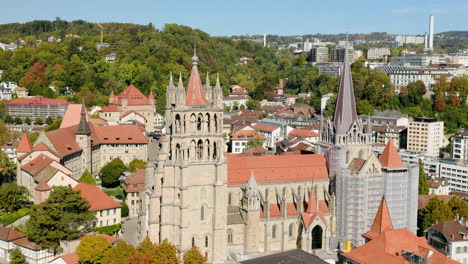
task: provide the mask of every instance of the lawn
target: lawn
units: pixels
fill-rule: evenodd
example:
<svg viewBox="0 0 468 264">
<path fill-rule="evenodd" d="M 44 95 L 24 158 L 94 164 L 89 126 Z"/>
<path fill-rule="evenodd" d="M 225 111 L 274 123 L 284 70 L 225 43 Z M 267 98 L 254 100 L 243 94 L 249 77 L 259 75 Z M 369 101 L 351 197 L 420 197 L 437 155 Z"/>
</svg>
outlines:
<svg viewBox="0 0 468 264">
<path fill-rule="evenodd" d="M 27 215 L 31 212 L 31 209 L 29 208 L 23 208 L 13 213 L 9 213 L 4 211 L 0 211 L 0 224 L 4 226 L 7 226 L 13 223 L 17 220 Z"/>
<path fill-rule="evenodd" d="M 122 188 L 123 187 L 117 186 L 119 187 L 111 188 L 105 188 L 101 189 L 108 195 L 117 198 L 119 200 L 124 201 L 125 197 L 124 192 Z"/>
</svg>

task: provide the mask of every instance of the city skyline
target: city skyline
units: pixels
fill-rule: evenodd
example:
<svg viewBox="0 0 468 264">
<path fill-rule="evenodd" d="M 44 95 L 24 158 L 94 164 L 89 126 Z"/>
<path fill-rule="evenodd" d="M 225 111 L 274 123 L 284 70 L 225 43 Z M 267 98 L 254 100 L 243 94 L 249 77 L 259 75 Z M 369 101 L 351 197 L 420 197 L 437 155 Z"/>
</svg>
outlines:
<svg viewBox="0 0 468 264">
<path fill-rule="evenodd" d="M 159 29 L 166 24 L 174 23 L 200 29 L 212 35 L 219 36 L 267 34 L 278 35 L 296 35 L 322 33 L 327 34 L 334 34 L 346 32 L 355 33 L 387 32 L 391 34 L 415 34 L 422 35 L 428 31 L 428 19 L 431 14 L 435 16 L 435 33 L 468 29 L 468 24 L 462 15 L 468 11 L 468 5 L 459 0 L 448 0 L 442 5 L 435 1 L 423 1 L 419 0 L 408 2 L 401 0 L 393 1 L 391 6 L 377 6 L 372 2 L 368 0 L 349 2 L 340 2 L 340 9 L 325 2 L 312 4 L 306 1 L 296 1 L 292 4 L 285 5 L 278 1 L 270 1 L 260 0 L 253 2 L 242 0 L 230 2 L 217 3 L 212 0 L 193 2 L 183 0 L 178 2 L 178 6 L 174 7 L 172 2 L 140 0 L 136 2 L 106 1 L 92 2 L 88 0 L 82 1 L 80 6 L 75 6 L 55 0 L 46 0 L 39 3 L 32 1 L 26 5 L 12 1 L 2 4 L 3 15 L 0 19 L 0 24 L 28 22 L 34 20 L 52 20 L 56 17 L 69 21 L 81 19 L 95 23 L 112 22 L 143 24 L 153 23 Z"/>
</svg>

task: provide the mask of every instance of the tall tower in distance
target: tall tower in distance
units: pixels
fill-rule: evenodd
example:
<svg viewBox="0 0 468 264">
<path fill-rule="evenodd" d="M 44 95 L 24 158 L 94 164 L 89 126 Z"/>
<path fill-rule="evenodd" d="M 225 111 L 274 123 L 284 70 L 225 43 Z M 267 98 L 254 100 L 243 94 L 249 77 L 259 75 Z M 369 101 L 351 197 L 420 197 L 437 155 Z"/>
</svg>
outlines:
<svg viewBox="0 0 468 264">
<path fill-rule="evenodd" d="M 428 48 L 431 52 L 433 50 L 433 46 L 434 30 L 434 16 L 432 15 L 430 15 L 429 24 L 429 35 Z"/>
<path fill-rule="evenodd" d="M 267 34 L 264 34 L 263 37 L 263 46 L 266 47 L 267 43 Z"/>
</svg>

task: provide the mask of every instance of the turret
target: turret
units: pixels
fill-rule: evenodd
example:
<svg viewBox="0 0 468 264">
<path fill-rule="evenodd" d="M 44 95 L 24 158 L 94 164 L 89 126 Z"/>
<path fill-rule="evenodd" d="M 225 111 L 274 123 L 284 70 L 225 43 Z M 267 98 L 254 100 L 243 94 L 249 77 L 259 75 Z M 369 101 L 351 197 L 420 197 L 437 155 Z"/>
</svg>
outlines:
<svg viewBox="0 0 468 264">
<path fill-rule="evenodd" d="M 205 98 L 206 96 L 207 100 L 213 102 L 213 97 L 212 99 L 213 94 L 211 84 L 210 86 L 209 72 L 207 72 L 206 76 L 206 80 L 204 88 Z"/>
<path fill-rule="evenodd" d="M 176 88 L 174 85 L 173 80 L 173 76 L 171 71 L 170 76 L 169 83 L 167 87 L 166 94 L 166 109 L 169 109 L 176 104 L 175 102 L 176 92 Z"/>
<path fill-rule="evenodd" d="M 223 92 L 220 83 L 219 76 L 219 72 L 217 75 L 216 84 L 213 90 L 213 106 L 219 108 L 223 109 Z"/>
<path fill-rule="evenodd" d="M 243 209 L 245 214 L 246 220 L 244 227 L 244 250 L 247 252 L 257 252 L 259 245 L 259 232 L 258 231 L 260 227 L 260 196 L 259 189 L 252 171 L 251 176 L 248 182 L 244 193 L 243 202 Z"/>
<path fill-rule="evenodd" d="M 176 93 L 176 107 L 181 107 L 185 104 L 186 98 L 185 93 L 185 89 L 183 85 L 182 74 L 180 71 L 179 75 L 179 79 L 177 88 Z"/>
</svg>

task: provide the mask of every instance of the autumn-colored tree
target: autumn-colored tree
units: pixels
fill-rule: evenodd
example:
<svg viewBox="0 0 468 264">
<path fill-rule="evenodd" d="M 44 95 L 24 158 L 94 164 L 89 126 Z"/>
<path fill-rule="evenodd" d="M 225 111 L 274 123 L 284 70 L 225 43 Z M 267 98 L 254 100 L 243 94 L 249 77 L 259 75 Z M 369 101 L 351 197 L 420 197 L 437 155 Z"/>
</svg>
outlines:
<svg viewBox="0 0 468 264">
<path fill-rule="evenodd" d="M 437 95 L 435 101 L 434 106 L 434 110 L 438 112 L 443 112 L 445 109 L 445 98 L 441 95 Z"/>
<path fill-rule="evenodd" d="M 458 107 L 456 108 L 460 107 L 461 103 L 459 97 L 455 95 L 450 95 L 449 98 L 450 104 L 453 106 Z"/>
<path fill-rule="evenodd" d="M 109 250 L 107 250 L 101 262 L 103 264 L 121 264 L 125 263 L 130 256 L 135 252 L 135 248 L 131 245 L 130 245 L 123 241 L 119 241 L 116 245 Z"/>
<path fill-rule="evenodd" d="M 102 259 L 103 259 L 107 252 L 111 247 L 111 243 L 101 236 L 98 235 L 94 236 L 87 236 L 83 238 L 78 247 L 76 251 L 81 264 L 98 264 L 102 263 Z"/>
<path fill-rule="evenodd" d="M 131 172 L 135 172 L 139 169 L 144 169 L 146 165 L 146 162 L 140 159 L 134 159 L 129 163 L 128 170 Z"/>
<path fill-rule="evenodd" d="M 20 79 L 19 84 L 23 87 L 28 86 L 32 84 L 43 85 L 45 84 L 45 74 L 47 66 L 42 64 L 36 63 L 35 63 L 24 76 Z"/>
<path fill-rule="evenodd" d="M 184 264 L 204 264 L 206 263 L 206 259 L 201 253 L 197 247 L 192 247 L 191 249 L 184 254 L 183 261 Z"/>
<path fill-rule="evenodd" d="M 444 73 L 444 75 L 440 75 L 439 79 L 438 77 L 434 86 L 434 87 L 436 91 L 442 94 L 446 92 L 450 91 L 450 83 L 447 79 L 447 77 Z"/>
<path fill-rule="evenodd" d="M 124 261 L 124 264 L 153 264 L 153 259 L 152 261 L 151 255 L 142 253 L 143 252 L 135 251 Z"/>
<path fill-rule="evenodd" d="M 146 254 L 148 254 L 154 251 L 155 250 L 155 246 L 151 241 L 148 236 L 137 246 L 136 251 Z"/>
<path fill-rule="evenodd" d="M 1 119 L 0 121 L 0 145 L 2 146 L 10 141 L 11 138 L 10 131 L 6 125 Z"/>
<path fill-rule="evenodd" d="M 177 248 L 171 243 L 166 239 L 163 242 L 156 246 L 155 251 L 153 258 L 154 263 L 161 264 L 177 264 L 180 262 L 177 255 Z"/>
<path fill-rule="evenodd" d="M 465 201 L 457 197 L 453 197 L 448 203 L 448 206 L 451 208 L 454 215 L 457 215 L 462 218 L 466 220 L 468 220 L 468 202 Z"/>
</svg>

